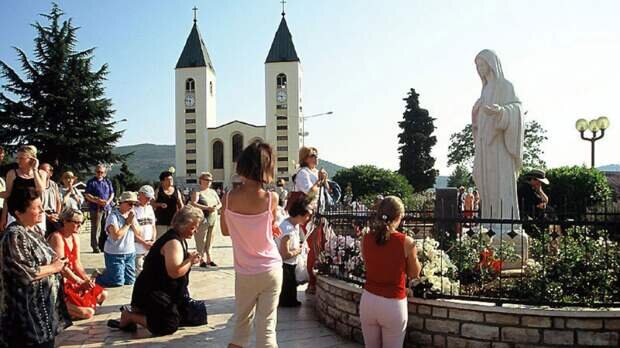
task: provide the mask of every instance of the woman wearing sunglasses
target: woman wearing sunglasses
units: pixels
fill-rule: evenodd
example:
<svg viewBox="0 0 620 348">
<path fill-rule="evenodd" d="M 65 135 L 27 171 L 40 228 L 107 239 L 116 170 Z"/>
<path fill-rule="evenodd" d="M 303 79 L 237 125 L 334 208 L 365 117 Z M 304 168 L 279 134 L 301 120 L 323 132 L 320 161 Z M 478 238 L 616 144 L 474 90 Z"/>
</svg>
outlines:
<svg viewBox="0 0 620 348">
<path fill-rule="evenodd" d="M 64 279 L 64 285 L 65 301 L 71 318 L 75 320 L 80 319 L 89 319 L 93 317 L 95 313 L 95 309 L 97 304 L 101 305 L 108 295 L 104 288 L 96 284 L 86 273 L 81 263 L 80 256 L 80 247 L 79 240 L 76 236 L 83 222 L 83 215 L 81 211 L 71 208 L 65 208 L 61 213 L 60 217 L 62 224 L 62 228 L 49 236 L 48 241 L 58 257 L 67 259 L 67 265 L 61 273 Z"/>
</svg>

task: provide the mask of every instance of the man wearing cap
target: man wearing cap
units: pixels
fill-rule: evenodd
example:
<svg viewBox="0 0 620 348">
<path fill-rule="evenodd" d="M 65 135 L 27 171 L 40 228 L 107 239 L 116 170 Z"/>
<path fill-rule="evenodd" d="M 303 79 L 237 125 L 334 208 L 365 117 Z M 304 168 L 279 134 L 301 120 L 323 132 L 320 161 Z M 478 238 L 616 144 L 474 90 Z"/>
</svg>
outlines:
<svg viewBox="0 0 620 348">
<path fill-rule="evenodd" d="M 106 287 L 115 287 L 125 285 L 132 285 L 136 279 L 135 262 L 136 249 L 135 246 L 135 235 L 140 232 L 137 224 L 133 207 L 139 203 L 135 192 L 123 192 L 120 197 L 120 205 L 114 209 L 107 218 L 105 224 L 105 231 L 107 235 L 104 247 L 104 254 L 106 270 L 103 275 L 99 276 L 96 280 L 97 284 Z"/>
<path fill-rule="evenodd" d="M 149 185 L 143 185 L 138 192 L 138 205 L 134 207 L 135 216 L 140 227 L 140 233 L 135 236 L 136 257 L 135 261 L 137 274 L 141 273 L 143 266 L 144 258 L 151 247 L 155 238 L 155 233 L 156 229 L 155 222 L 156 220 L 153 208 L 150 203 L 154 198 L 155 195 L 153 187 Z"/>
<path fill-rule="evenodd" d="M 524 183 L 519 187 L 518 194 L 522 217 L 532 219 L 539 219 L 543 217 L 547 208 L 547 205 L 549 201 L 548 197 L 544 192 L 542 186 L 543 184 L 548 185 L 550 181 L 546 178 L 544 170 L 534 169 L 524 175 Z"/>
</svg>

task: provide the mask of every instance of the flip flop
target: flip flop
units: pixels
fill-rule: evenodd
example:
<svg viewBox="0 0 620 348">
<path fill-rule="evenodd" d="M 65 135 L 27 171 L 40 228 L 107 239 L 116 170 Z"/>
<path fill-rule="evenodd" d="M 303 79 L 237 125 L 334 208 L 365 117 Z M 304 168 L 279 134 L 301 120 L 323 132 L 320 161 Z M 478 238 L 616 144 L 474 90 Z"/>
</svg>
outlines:
<svg viewBox="0 0 620 348">
<path fill-rule="evenodd" d="M 137 325 L 134 323 L 121 327 L 120 325 L 120 321 L 118 320 L 111 319 L 107 321 L 107 326 L 111 328 L 118 329 L 125 332 L 136 332 L 137 330 Z"/>
</svg>

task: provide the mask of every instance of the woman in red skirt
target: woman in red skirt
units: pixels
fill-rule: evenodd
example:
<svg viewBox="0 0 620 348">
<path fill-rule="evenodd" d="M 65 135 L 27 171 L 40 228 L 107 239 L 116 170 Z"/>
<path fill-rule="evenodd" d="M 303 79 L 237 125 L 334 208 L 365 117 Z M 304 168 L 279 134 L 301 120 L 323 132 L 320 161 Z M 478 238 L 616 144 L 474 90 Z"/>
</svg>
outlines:
<svg viewBox="0 0 620 348">
<path fill-rule="evenodd" d="M 80 253 L 79 238 L 75 237 L 78 232 L 83 221 L 83 216 L 81 211 L 71 208 L 67 208 L 61 212 L 61 219 L 63 226 L 60 230 L 53 233 L 48 237 L 48 242 L 54 250 L 59 258 L 67 258 L 68 262 L 62 273 L 64 280 L 64 286 L 65 300 L 69 313 L 73 319 L 89 319 L 93 317 L 95 313 L 95 308 L 97 304 L 101 305 L 108 295 L 105 289 L 95 283 L 86 273 L 80 261 Z"/>
</svg>

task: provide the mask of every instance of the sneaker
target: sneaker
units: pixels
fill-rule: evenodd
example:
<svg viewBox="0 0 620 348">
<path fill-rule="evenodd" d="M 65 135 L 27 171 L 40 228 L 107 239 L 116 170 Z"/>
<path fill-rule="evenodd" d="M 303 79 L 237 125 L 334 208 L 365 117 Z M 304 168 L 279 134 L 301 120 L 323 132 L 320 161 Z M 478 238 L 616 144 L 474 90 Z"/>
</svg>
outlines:
<svg viewBox="0 0 620 348">
<path fill-rule="evenodd" d="M 92 250 L 92 253 L 97 254 L 99 254 L 101 251 L 97 248 L 96 248 Z"/>
<path fill-rule="evenodd" d="M 207 263 L 203 261 L 204 262 L 201 262 L 199 266 L 203 268 L 207 268 L 208 267 Z"/>
<path fill-rule="evenodd" d="M 212 261 L 211 261 L 207 264 L 212 267 L 217 267 L 218 265 Z"/>
</svg>

